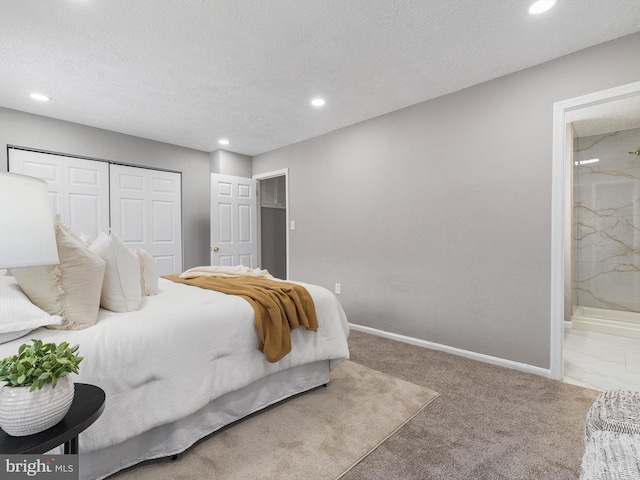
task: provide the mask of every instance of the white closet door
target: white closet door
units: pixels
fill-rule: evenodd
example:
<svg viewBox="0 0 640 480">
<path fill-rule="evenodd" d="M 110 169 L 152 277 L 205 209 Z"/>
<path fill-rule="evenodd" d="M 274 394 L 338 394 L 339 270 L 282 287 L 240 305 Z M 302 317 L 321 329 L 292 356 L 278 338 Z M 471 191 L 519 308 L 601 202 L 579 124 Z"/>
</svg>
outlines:
<svg viewBox="0 0 640 480">
<path fill-rule="evenodd" d="M 177 173 L 111 164 L 110 168 L 111 178 L 110 188 L 111 192 L 111 229 L 120 236 L 125 244 L 131 248 L 139 247 L 148 251 L 154 258 L 160 275 L 182 272 L 181 215 L 181 175 Z"/>
<path fill-rule="evenodd" d="M 84 233 L 94 238 L 102 231 L 107 231 L 109 227 L 109 179 L 108 164 L 104 162 L 58 155 L 21 150 L 10 148 L 9 153 L 9 171 L 40 178 L 47 182 L 53 210 L 55 214 L 60 215 L 61 221 L 66 225 L 77 235 Z"/>
</svg>

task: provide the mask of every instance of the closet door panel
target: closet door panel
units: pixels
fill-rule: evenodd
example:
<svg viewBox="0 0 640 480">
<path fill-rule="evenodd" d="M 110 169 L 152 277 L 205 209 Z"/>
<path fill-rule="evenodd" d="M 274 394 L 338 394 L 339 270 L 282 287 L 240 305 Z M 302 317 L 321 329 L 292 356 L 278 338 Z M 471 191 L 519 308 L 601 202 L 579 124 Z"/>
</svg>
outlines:
<svg viewBox="0 0 640 480">
<path fill-rule="evenodd" d="M 151 209 L 149 219 L 150 249 L 157 258 L 158 265 L 167 273 L 178 273 L 182 271 L 182 247 L 181 208 L 181 175 L 177 173 L 152 170 L 148 170 L 149 186 L 149 194 Z"/>
<path fill-rule="evenodd" d="M 146 241 L 145 226 L 147 223 L 147 217 L 144 199 L 128 198 L 121 198 L 119 204 L 119 208 L 113 210 L 119 210 L 119 222 L 114 222 L 113 229 L 130 248 L 137 248 L 135 247 L 145 248 Z"/>
<path fill-rule="evenodd" d="M 108 230 L 108 225 L 102 226 L 100 222 L 101 212 L 100 198 L 91 195 L 75 194 L 71 194 L 66 198 L 68 211 L 68 218 L 64 223 L 70 227 L 71 231 L 78 235 L 83 233 L 95 239 L 100 232 Z"/>
<path fill-rule="evenodd" d="M 111 204 L 112 228 L 130 248 L 138 247 L 147 250 L 155 259 L 158 272 L 162 275 L 182 272 L 181 213 L 181 176 L 177 173 L 117 165 L 111 165 Z"/>
<path fill-rule="evenodd" d="M 175 227 L 173 220 L 174 215 L 173 214 L 174 206 L 172 202 L 158 201 L 152 201 L 152 242 L 159 244 L 164 244 L 176 241 L 174 235 Z"/>
<path fill-rule="evenodd" d="M 21 150 L 9 148 L 9 171 L 11 172 L 39 178 L 47 182 L 48 186 L 48 190 L 54 215 L 59 215 L 62 222 L 66 224 L 68 221 L 67 215 L 64 210 L 63 187 L 64 160 L 66 157 L 57 155 Z"/>
<path fill-rule="evenodd" d="M 144 170 L 135 168 L 116 165 L 111 165 L 110 169 L 111 175 L 110 187 L 111 193 L 111 222 L 112 230 L 131 248 L 142 248 L 147 250 L 146 243 L 147 210 L 146 203 Z"/>
<path fill-rule="evenodd" d="M 68 218 L 66 223 L 74 233 L 78 235 L 84 233 L 95 239 L 101 231 L 107 232 L 109 228 L 109 174 L 107 162 L 94 161 L 69 157 L 65 157 L 64 167 L 65 191 L 64 199 L 65 203 L 64 209 Z"/>
<path fill-rule="evenodd" d="M 77 235 L 84 233 L 94 238 L 102 231 L 107 231 L 109 227 L 109 175 L 108 164 L 104 162 L 52 154 L 15 149 L 11 148 L 9 152 L 10 171 L 43 179 L 47 182 L 53 210 L 55 215 L 60 215 L 61 221 L 70 228 L 73 233 Z"/>
</svg>

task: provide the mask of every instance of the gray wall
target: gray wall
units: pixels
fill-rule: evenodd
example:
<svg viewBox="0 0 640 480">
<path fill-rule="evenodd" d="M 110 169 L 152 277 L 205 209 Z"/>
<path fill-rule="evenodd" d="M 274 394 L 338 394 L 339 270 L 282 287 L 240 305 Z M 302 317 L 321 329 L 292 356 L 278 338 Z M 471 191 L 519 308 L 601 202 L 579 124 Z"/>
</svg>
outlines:
<svg viewBox="0 0 640 480">
<path fill-rule="evenodd" d="M 290 233 L 290 278 L 320 284 L 332 289 L 335 282 L 342 283 L 341 302 L 351 322 L 548 369 L 550 361 L 550 299 L 552 111 L 553 102 L 640 80 L 640 33 L 579 52 L 539 66 L 395 112 L 309 140 L 254 157 L 253 175 L 289 166 L 290 219 L 296 221 L 296 230 Z"/>
<path fill-rule="evenodd" d="M 210 158 L 208 153 L 99 129 L 7 109 L 0 108 L 0 171 L 7 171 L 7 144 L 60 153 L 70 154 L 140 166 L 157 168 L 182 172 L 183 268 L 188 268 L 209 263 Z"/>
<path fill-rule="evenodd" d="M 210 157 L 211 173 L 214 173 L 244 177 L 252 177 L 252 157 L 245 155 L 219 149 L 210 153 Z"/>
<path fill-rule="evenodd" d="M 286 270 L 286 209 L 265 207 L 261 207 L 261 230 L 260 234 L 261 242 L 261 263 L 260 268 L 267 269 L 274 277 L 282 279 L 287 279 Z"/>
</svg>

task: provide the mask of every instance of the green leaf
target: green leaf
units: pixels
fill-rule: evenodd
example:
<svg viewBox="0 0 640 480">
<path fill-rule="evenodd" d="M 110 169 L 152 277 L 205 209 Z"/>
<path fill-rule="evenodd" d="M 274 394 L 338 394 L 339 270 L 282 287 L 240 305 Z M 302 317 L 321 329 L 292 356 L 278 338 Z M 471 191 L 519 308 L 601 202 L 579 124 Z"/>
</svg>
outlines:
<svg viewBox="0 0 640 480">
<path fill-rule="evenodd" d="M 70 348 L 68 342 L 63 342 L 59 345 L 52 343 L 45 343 L 41 340 L 32 339 L 30 344 L 21 344 L 16 355 L 0 360 L 0 381 L 13 386 L 30 386 L 31 390 L 40 389 L 47 383 L 56 384 L 58 379 L 71 372 L 78 373 L 78 367 L 83 358 L 74 354 L 79 348 L 78 344 Z"/>
</svg>

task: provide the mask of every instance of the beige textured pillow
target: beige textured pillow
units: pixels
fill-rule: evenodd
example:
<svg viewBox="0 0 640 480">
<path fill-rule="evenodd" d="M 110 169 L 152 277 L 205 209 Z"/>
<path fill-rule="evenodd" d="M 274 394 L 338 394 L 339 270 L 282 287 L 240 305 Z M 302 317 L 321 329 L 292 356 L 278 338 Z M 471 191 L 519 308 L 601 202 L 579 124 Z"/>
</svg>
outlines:
<svg viewBox="0 0 640 480">
<path fill-rule="evenodd" d="M 158 278 L 159 278 L 155 262 L 150 253 L 145 250 L 137 248 L 133 251 L 138 257 L 140 263 L 141 281 L 141 290 L 143 295 L 148 296 L 159 294 Z"/>
<path fill-rule="evenodd" d="M 108 234 L 101 232 L 89 249 L 101 257 L 106 263 L 106 268 L 100 303 L 103 308 L 116 312 L 125 312 L 134 311 L 140 308 L 142 296 L 141 292 L 140 265 L 137 255 L 130 251 L 115 233 Z"/>
<path fill-rule="evenodd" d="M 34 304 L 51 315 L 60 315 L 64 322 L 59 326 L 52 326 L 48 328 L 67 329 L 80 329 L 90 327 L 96 323 L 100 304 L 100 297 L 106 262 L 87 248 L 61 224 L 57 223 L 55 227 L 57 245 L 60 264 L 54 266 L 34 267 L 15 269 L 11 271 L 21 288 Z"/>
</svg>

